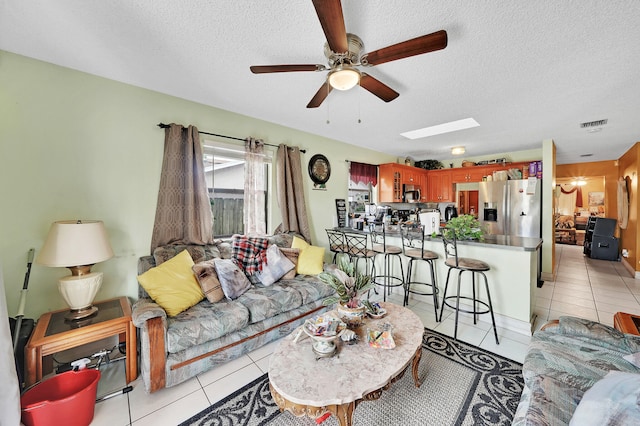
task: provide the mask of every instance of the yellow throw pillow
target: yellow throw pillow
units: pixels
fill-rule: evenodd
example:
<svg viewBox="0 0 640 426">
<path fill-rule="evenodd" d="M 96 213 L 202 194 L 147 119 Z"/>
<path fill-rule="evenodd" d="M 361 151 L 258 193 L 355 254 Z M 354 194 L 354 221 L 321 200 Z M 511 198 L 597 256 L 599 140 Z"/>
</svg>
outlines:
<svg viewBox="0 0 640 426">
<path fill-rule="evenodd" d="M 157 267 L 152 268 L 138 277 L 138 281 L 153 300 L 165 310 L 169 316 L 174 316 L 196 304 L 205 297 L 197 281 L 192 269 L 194 263 L 189 253 L 185 250 Z"/>
<path fill-rule="evenodd" d="M 317 275 L 323 272 L 323 267 L 325 248 L 309 245 L 306 241 L 294 236 L 291 248 L 296 248 L 300 250 L 300 252 L 296 266 L 296 270 L 297 274 L 312 275 Z"/>
</svg>

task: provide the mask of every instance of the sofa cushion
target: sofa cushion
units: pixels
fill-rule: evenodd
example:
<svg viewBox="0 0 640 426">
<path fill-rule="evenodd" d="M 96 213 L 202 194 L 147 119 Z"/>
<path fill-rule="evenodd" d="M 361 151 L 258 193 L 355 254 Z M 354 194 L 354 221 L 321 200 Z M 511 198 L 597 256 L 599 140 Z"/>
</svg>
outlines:
<svg viewBox="0 0 640 426">
<path fill-rule="evenodd" d="M 291 280 L 281 279 L 278 283 L 282 286 L 294 288 L 298 292 L 299 292 L 302 298 L 302 304 L 307 304 L 330 296 L 334 294 L 334 290 L 330 287 L 322 282 L 314 276 L 303 275 L 299 275 Z"/>
<path fill-rule="evenodd" d="M 251 287 L 251 284 L 245 274 L 242 272 L 234 261 L 230 259 L 214 259 L 215 268 L 224 293 L 228 300 L 233 300 L 239 297 Z"/>
<path fill-rule="evenodd" d="M 280 313 L 294 309 L 302 305 L 302 297 L 299 291 L 292 287 L 280 285 L 280 281 L 268 287 L 260 286 L 254 286 L 236 300 L 245 306 L 250 311 L 250 323 L 255 323 L 274 316 Z"/>
<path fill-rule="evenodd" d="M 281 278 L 290 271 L 295 268 L 295 264 L 288 259 L 280 250 L 277 245 L 270 245 L 266 252 L 266 262 L 262 266 L 262 270 L 255 273 L 262 285 L 269 286 Z"/>
<path fill-rule="evenodd" d="M 296 248 L 300 249 L 296 270 L 297 274 L 312 275 L 319 275 L 323 270 L 323 266 L 325 249 L 324 247 L 312 246 L 302 239 L 294 236 L 292 244 L 292 248 Z"/>
<path fill-rule="evenodd" d="M 294 268 L 286 273 L 282 278 L 285 279 L 291 279 L 295 278 L 300 249 L 294 248 L 284 248 L 280 247 L 280 251 L 294 264 Z"/>
<path fill-rule="evenodd" d="M 201 288 L 207 299 L 212 303 L 216 303 L 225 297 L 224 293 L 215 268 L 215 260 L 211 258 L 211 260 L 200 262 L 194 265 L 192 269 Z"/>
<path fill-rule="evenodd" d="M 569 424 L 571 425 L 640 425 L 640 407 L 637 403 L 640 399 L 640 374 L 616 371 L 611 371 L 586 392 L 577 407 Z"/>
<path fill-rule="evenodd" d="M 177 353 L 181 351 L 245 328 L 249 323 L 249 312 L 247 308 L 238 302 L 225 300 L 212 304 L 205 300 L 172 318 L 167 320 L 167 351 L 171 353 Z"/>
<path fill-rule="evenodd" d="M 139 284 L 143 287 L 153 300 L 165 310 L 169 316 L 174 316 L 196 304 L 205 297 L 198 283 L 192 270 L 193 260 L 187 251 L 183 250 L 179 254 L 158 266 L 149 270 L 138 277 Z"/>
</svg>

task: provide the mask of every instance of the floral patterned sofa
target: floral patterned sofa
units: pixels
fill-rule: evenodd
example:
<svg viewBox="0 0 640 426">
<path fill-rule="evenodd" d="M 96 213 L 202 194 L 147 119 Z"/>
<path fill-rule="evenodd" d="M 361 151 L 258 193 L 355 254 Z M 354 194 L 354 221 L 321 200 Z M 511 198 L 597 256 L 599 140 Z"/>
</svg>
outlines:
<svg viewBox="0 0 640 426">
<path fill-rule="evenodd" d="M 213 304 L 205 298 L 190 308 L 174 316 L 169 316 L 164 309 L 152 300 L 143 287 L 139 285 L 139 300 L 133 305 L 132 320 L 139 330 L 141 375 L 147 392 L 152 392 L 165 387 L 170 387 L 185 381 L 218 365 L 225 363 L 272 341 L 289 334 L 307 318 L 317 315 L 327 309 L 321 302 L 334 292 L 315 276 L 297 274 L 291 279 L 281 279 L 268 287 L 257 283 L 235 300 L 223 299 Z M 228 259 L 233 256 L 230 242 L 218 241 L 211 245 L 204 246 L 190 245 L 163 246 L 156 249 L 153 256 L 140 257 L 138 264 L 138 273 L 142 274 L 186 249 L 195 263 L 216 258 Z M 291 247 L 292 237 L 286 234 L 269 237 L 269 243 L 282 247 Z"/>
<path fill-rule="evenodd" d="M 523 366 L 524 390 L 514 418 L 513 425 L 567 425 L 573 420 L 573 424 L 637 424 L 638 417 L 637 395 L 621 389 L 611 391 L 611 381 L 608 372 L 624 372 L 635 381 L 634 392 L 640 392 L 640 367 L 640 337 L 622 333 L 615 329 L 600 323 L 573 317 L 561 317 L 557 323 L 548 325 L 533 335 Z M 618 395 L 631 396 L 631 403 Z M 614 389 L 619 384 L 614 382 Z M 623 386 L 622 379 L 618 383 Z"/>
</svg>

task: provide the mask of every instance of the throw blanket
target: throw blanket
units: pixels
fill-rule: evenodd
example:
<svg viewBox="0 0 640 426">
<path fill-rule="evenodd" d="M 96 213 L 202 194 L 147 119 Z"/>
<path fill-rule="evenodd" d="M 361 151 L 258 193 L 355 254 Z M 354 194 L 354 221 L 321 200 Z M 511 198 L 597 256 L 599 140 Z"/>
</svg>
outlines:
<svg viewBox="0 0 640 426">
<path fill-rule="evenodd" d="M 266 264 L 266 251 L 268 247 L 269 241 L 267 238 L 259 237 L 250 237 L 234 235 L 232 241 L 232 255 L 234 260 L 238 265 L 249 276 L 253 275 L 257 272 L 262 270 L 263 264 Z"/>
</svg>

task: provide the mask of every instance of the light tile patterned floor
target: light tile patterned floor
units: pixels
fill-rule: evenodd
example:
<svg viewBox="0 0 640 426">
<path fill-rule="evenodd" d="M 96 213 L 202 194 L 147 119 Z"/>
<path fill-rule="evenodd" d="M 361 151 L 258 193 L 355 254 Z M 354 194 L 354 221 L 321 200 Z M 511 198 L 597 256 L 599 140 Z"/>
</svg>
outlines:
<svg viewBox="0 0 640 426">
<path fill-rule="evenodd" d="M 139 379 L 133 383 L 135 389 L 128 394 L 118 396 L 97 404 L 92 425 L 117 426 L 131 425 L 136 426 L 149 425 L 158 426 L 178 424 L 268 371 L 269 358 L 277 343 L 277 341 L 254 352 L 175 387 L 162 390 L 151 395 L 146 394 Z M 620 310 L 640 315 L 640 280 L 633 279 L 620 263 L 584 258 L 580 246 L 556 245 L 556 253 L 559 260 L 555 282 L 546 282 L 537 292 L 535 329 L 539 328 L 545 323 L 562 315 L 573 315 L 588 318 L 613 326 L 613 314 Z M 460 314 L 458 335 L 459 339 L 522 363 L 530 337 L 498 327 L 500 344 L 496 345 L 490 323 L 481 321 L 475 326 L 470 315 Z M 426 297 L 421 299 L 415 298 L 410 301 L 410 307 L 422 320 L 426 327 L 453 336 L 454 320 L 451 310 L 445 310 L 441 323 L 436 322 L 432 302 Z M 391 302 L 402 304 L 402 298 L 395 294 L 390 297 Z"/>
</svg>

